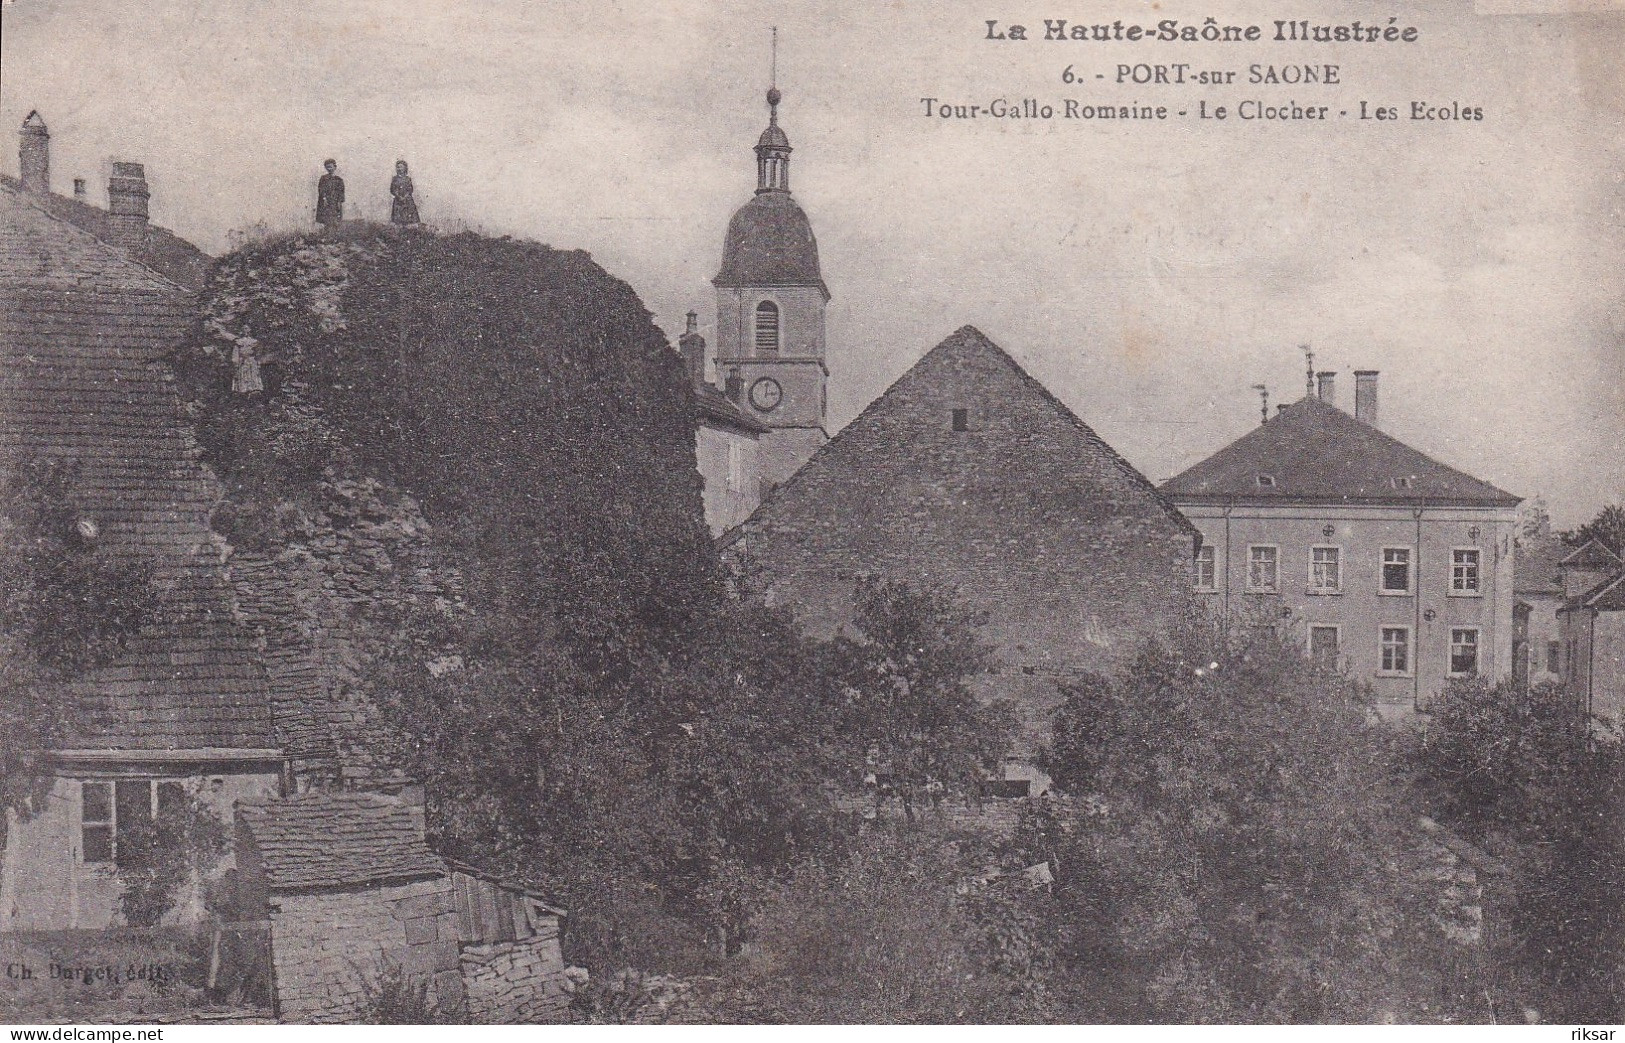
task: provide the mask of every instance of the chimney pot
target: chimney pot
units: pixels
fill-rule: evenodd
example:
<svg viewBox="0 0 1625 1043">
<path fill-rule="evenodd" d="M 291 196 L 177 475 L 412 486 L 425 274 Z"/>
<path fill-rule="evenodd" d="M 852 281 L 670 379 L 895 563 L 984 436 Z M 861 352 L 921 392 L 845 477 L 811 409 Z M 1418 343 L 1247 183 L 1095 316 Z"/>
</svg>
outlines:
<svg viewBox="0 0 1625 1043">
<path fill-rule="evenodd" d="M 1326 404 L 1335 406 L 1335 371 L 1321 371 L 1316 373 L 1317 383 L 1317 396 L 1320 401 Z"/>
<path fill-rule="evenodd" d="M 1374 427 L 1378 426 L 1378 379 L 1379 371 L 1371 370 L 1355 371 L 1356 388 L 1355 415 L 1357 419 Z"/>
<path fill-rule="evenodd" d="M 706 382 L 706 341 L 697 331 L 697 312 L 689 311 L 686 317 L 686 331 L 679 339 L 679 347 L 693 386 L 697 389 Z"/>
<path fill-rule="evenodd" d="M 74 198 L 82 202 L 86 200 L 88 194 L 87 189 L 87 184 L 85 178 L 75 178 L 73 181 L 73 190 Z"/>
<path fill-rule="evenodd" d="M 19 170 L 21 187 L 28 192 L 44 194 L 49 192 L 49 134 L 45 123 L 37 111 L 31 111 L 21 126 L 19 140 Z"/>
<path fill-rule="evenodd" d="M 129 248 L 144 242 L 148 221 L 148 202 L 150 195 L 142 163 L 114 162 L 112 175 L 108 183 L 109 237 L 115 244 Z"/>
<path fill-rule="evenodd" d="M 743 394 L 744 382 L 742 374 L 738 367 L 733 367 L 726 378 L 725 391 L 728 398 L 737 404 L 741 402 Z"/>
</svg>

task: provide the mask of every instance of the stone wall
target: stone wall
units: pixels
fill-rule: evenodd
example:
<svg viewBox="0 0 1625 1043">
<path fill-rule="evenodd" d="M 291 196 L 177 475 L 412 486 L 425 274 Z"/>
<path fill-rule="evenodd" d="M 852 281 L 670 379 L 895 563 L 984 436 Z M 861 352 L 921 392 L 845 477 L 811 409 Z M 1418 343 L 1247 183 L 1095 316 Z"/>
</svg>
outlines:
<svg viewBox="0 0 1625 1043">
<path fill-rule="evenodd" d="M 569 999 L 556 922 L 531 938 L 520 941 L 467 946 L 461 954 L 461 967 L 469 1018 L 474 1023 L 489 1024 L 540 1023 L 562 1020 Z"/>
<path fill-rule="evenodd" d="M 1030 744 L 1042 740 L 1058 696 L 1057 685 L 1084 671 L 1111 672 L 1132 657 L 1146 636 L 1167 628 L 1186 609 L 1196 530 L 1154 492 L 1151 484 L 985 337 L 967 327 L 929 353 L 724 540 L 723 553 L 743 592 L 791 609 L 808 632 L 825 637 L 850 622 L 855 582 L 864 575 L 946 586 L 988 619 L 981 636 L 996 645 L 1002 671 L 985 679 L 983 695 L 1014 699 L 1026 712 Z"/>
<path fill-rule="evenodd" d="M 315 894 L 273 895 L 272 929 L 277 1001 L 281 1021 L 297 1023 L 352 1023 L 362 1020 L 383 976 L 395 973 L 427 985 L 427 998 L 445 1010 L 461 1010 L 463 995 L 459 964 L 456 914 L 449 880 L 442 878 L 394 886 Z"/>
</svg>

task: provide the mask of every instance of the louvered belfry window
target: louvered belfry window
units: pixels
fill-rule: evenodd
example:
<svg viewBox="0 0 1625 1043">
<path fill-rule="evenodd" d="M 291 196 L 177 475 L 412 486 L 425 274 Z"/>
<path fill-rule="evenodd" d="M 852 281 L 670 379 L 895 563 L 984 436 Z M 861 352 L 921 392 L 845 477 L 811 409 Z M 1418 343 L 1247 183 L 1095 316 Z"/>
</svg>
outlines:
<svg viewBox="0 0 1625 1043">
<path fill-rule="evenodd" d="M 755 343 L 758 351 L 778 352 L 780 343 L 780 314 L 778 306 L 770 301 L 763 301 L 757 305 L 755 313 Z"/>
</svg>

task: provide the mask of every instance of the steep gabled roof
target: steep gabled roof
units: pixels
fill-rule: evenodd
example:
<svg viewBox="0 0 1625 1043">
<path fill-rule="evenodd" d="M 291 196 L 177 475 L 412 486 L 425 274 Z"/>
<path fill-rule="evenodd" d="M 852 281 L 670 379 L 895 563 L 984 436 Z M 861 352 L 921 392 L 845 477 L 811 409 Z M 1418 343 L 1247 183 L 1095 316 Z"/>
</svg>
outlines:
<svg viewBox="0 0 1625 1043">
<path fill-rule="evenodd" d="M 349 792 L 312 792 L 283 798 L 237 804 L 238 821 L 247 832 L 262 860 L 271 892 L 317 890 L 439 877 L 448 874 L 447 864 L 429 849 L 413 809 L 401 800 L 376 794 Z"/>
<path fill-rule="evenodd" d="M 148 224 L 140 243 L 129 253 L 133 259 L 182 287 L 194 291 L 201 289 L 213 260 L 196 246 L 167 229 Z M 111 242 L 111 218 L 106 210 L 77 199 L 52 193 L 28 193 L 29 200 L 51 215 L 69 223 L 106 242 Z M 0 173 L 0 185 L 22 192 L 16 179 Z"/>
<path fill-rule="evenodd" d="M 1490 506 L 1514 506 L 1520 498 L 1445 465 L 1311 395 L 1288 406 L 1259 427 L 1160 486 L 1163 493 L 1176 502 L 1207 503 L 1242 502 L 1258 504 L 1315 503 Z"/>
<path fill-rule="evenodd" d="M 178 286 L 84 231 L 49 214 L 32 195 L 0 183 L 0 463 L 31 457 L 74 463 L 74 505 L 100 527 L 99 552 L 152 565 L 161 601 L 158 619 L 130 639 L 120 659 L 73 684 L 84 710 L 82 726 L 68 741 L 73 749 L 137 751 L 267 751 L 277 748 L 264 670 L 248 633 L 237 624 L 222 562 L 223 548 L 208 527 L 216 493 L 160 360 L 182 338 L 190 322 L 190 297 Z"/>
<path fill-rule="evenodd" d="M 1593 538 L 1563 557 L 1559 562 L 1559 566 L 1587 569 L 1612 569 L 1625 564 L 1611 549 L 1597 539 Z"/>
<path fill-rule="evenodd" d="M 1625 611 L 1625 571 L 1604 581 L 1577 599 L 1580 606 L 1601 611 Z"/>
<path fill-rule="evenodd" d="M 871 430 L 878 415 L 889 408 L 893 399 L 907 393 L 911 385 L 930 378 L 924 376 L 938 366 L 949 366 L 962 361 L 987 361 L 1013 375 L 1026 391 L 1046 403 L 1062 421 L 1076 431 L 1079 441 L 1108 463 L 1133 486 L 1137 486 L 1173 522 L 1194 536 L 1199 534 L 1193 524 L 1140 472 L 1007 353 L 973 326 L 965 325 L 936 346 L 897 379 L 836 436 L 819 448 L 792 477 L 772 490 L 752 516 L 719 538 L 719 547 L 727 548 L 758 521 L 774 513 L 776 503 L 790 496 L 804 478 L 830 466 L 830 461 L 846 455 L 850 444 L 873 441 Z"/>
</svg>

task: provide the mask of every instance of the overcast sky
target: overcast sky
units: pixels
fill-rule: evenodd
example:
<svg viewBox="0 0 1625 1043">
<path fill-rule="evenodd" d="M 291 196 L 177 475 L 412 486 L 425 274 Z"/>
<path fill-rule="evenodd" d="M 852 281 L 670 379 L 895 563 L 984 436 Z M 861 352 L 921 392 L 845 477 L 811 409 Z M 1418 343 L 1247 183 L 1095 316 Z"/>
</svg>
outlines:
<svg viewBox="0 0 1625 1043">
<path fill-rule="evenodd" d="M 1165 480 L 1256 424 L 1259 381 L 1281 402 L 1303 395 L 1302 342 L 1342 376 L 1340 403 L 1352 407 L 1352 369 L 1380 369 L 1383 427 L 1426 452 L 1522 496 L 1544 495 L 1559 526 L 1577 525 L 1625 491 L 1625 14 L 1506 15 L 1505 10 L 1562 9 L 1562 0 L 1484 0 L 1385 6 L 1298 0 L 1134 3 L 1068 0 L 555 3 L 351 0 L 339 5 L 259 0 L 11 0 L 4 5 L 2 120 L 13 129 L 36 107 L 50 124 L 54 188 L 86 176 L 99 204 L 112 159 L 146 163 L 155 219 L 217 254 L 236 230 L 308 223 L 322 158 L 338 158 L 354 216 L 384 218 L 392 161 L 409 160 L 425 221 L 581 248 L 634 287 L 673 337 L 691 306 L 711 332 L 714 276 L 728 217 L 754 190 L 753 144 L 765 121 L 769 25 L 780 26 L 781 121 L 795 146 L 791 186 L 814 222 L 829 287 L 830 419 L 841 426 L 930 347 L 964 323 L 981 327 L 1154 480 Z M 979 104 L 1001 97 L 1170 105 L 1298 101 L 1342 109 L 1417 101 L 1482 107 L 1482 122 L 1154 123 L 940 121 L 922 116 L 924 96 Z M 1393 13 L 1420 30 L 1415 45 L 989 43 L 983 19 L 1038 25 L 1045 19 L 1270 23 L 1277 18 L 1384 21 Z M 1334 62 L 1340 87 L 1116 87 L 1117 62 L 1175 62 L 1244 72 L 1251 63 Z M 1086 82 L 1069 88 L 1059 78 L 1070 63 Z"/>
</svg>

